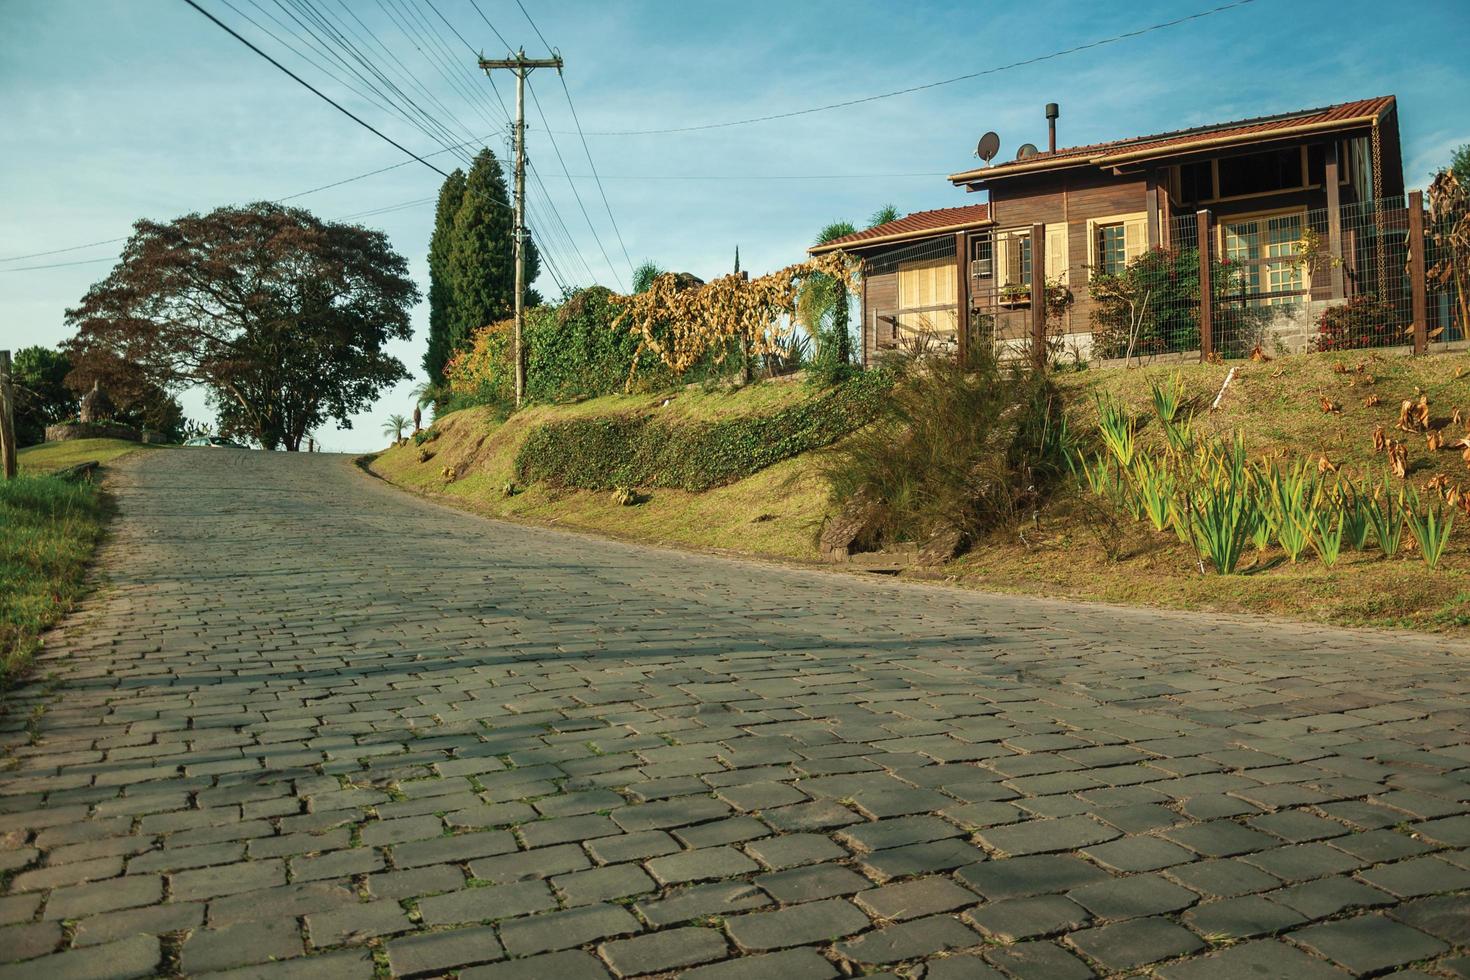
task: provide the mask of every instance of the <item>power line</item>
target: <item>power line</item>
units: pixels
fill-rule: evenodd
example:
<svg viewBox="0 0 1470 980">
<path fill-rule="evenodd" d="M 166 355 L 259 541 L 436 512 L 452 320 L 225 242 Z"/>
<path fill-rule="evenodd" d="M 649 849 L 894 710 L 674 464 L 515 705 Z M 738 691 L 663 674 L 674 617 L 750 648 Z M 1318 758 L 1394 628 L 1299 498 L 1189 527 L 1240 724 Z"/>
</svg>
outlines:
<svg viewBox="0 0 1470 980">
<path fill-rule="evenodd" d="M 635 270 L 600 178 L 574 106 L 564 75 L 558 71 L 558 76 L 582 146 L 605 209 L 629 269 L 630 275 L 634 274 Z M 527 10 L 522 0 L 516 0 L 517 5 L 539 39 L 550 50 L 551 46 Z M 552 136 L 548 124 L 548 137 Z M 569 184 L 572 176 L 568 175 Z M 538 114 L 540 110 L 538 101 Z"/>
<path fill-rule="evenodd" d="M 291 78 L 345 115 L 382 139 L 437 173 L 447 178 L 448 174 L 374 127 L 303 79 L 199 5 L 195 0 L 182 0 L 187 4 Z"/>
<path fill-rule="evenodd" d="M 974 72 L 883 93 L 784 112 L 727 121 L 661 129 L 589 132 L 585 135 L 607 137 L 624 136 L 665 135 L 726 128 L 795 117 L 868 103 L 974 79 L 1059 58 L 1091 49 L 1116 43 L 1180 25 L 1250 4 L 1256 0 L 1234 0 L 1225 4 L 1174 19 L 1045 54 Z"/>
</svg>

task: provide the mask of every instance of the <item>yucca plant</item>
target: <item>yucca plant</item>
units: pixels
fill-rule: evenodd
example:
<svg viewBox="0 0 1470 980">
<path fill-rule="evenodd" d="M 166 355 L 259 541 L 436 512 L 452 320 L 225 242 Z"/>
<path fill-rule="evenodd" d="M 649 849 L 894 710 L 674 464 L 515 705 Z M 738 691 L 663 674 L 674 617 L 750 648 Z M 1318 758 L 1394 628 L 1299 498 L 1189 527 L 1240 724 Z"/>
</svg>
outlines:
<svg viewBox="0 0 1470 980">
<path fill-rule="evenodd" d="M 1137 454 L 1130 472 L 1134 491 L 1142 511 L 1156 530 L 1163 531 L 1169 526 L 1171 505 L 1175 491 L 1175 479 L 1169 468 L 1146 454 Z"/>
<path fill-rule="evenodd" d="M 1250 535 L 1256 508 L 1255 501 L 1238 487 L 1227 482 L 1204 488 L 1197 493 L 1195 503 L 1194 526 L 1198 548 L 1209 558 L 1218 574 L 1233 574 Z"/>
<path fill-rule="evenodd" d="M 1368 511 L 1372 506 L 1371 498 L 1361 492 L 1351 480 L 1341 477 L 1337 486 L 1338 494 L 1337 500 L 1340 507 L 1344 539 L 1353 550 L 1361 552 L 1366 550 L 1371 524 Z"/>
<path fill-rule="evenodd" d="M 1386 480 L 1380 492 L 1376 492 L 1366 512 L 1369 521 L 1372 525 L 1379 546 L 1386 557 L 1393 558 L 1400 548 L 1404 526 L 1404 514 L 1406 506 L 1404 491 L 1400 488 L 1396 493 Z"/>
<path fill-rule="evenodd" d="M 1166 424 L 1174 422 L 1185 400 L 1182 374 L 1176 372 L 1165 385 L 1155 381 L 1151 383 L 1151 394 L 1156 413 L 1162 423 Z"/>
<path fill-rule="evenodd" d="M 1310 543 L 1318 502 L 1318 481 L 1306 462 L 1301 462 L 1286 472 L 1278 465 L 1273 465 L 1266 475 L 1267 505 L 1271 508 L 1276 540 L 1294 564 Z"/>
<path fill-rule="evenodd" d="M 1077 467 L 1073 470 L 1080 469 L 1084 481 L 1092 493 L 1101 497 L 1110 497 L 1111 477 L 1111 461 L 1100 453 L 1094 454 L 1091 461 L 1079 452 L 1076 455 Z"/>
<path fill-rule="evenodd" d="M 1314 515 L 1314 521 L 1311 538 L 1311 544 L 1325 565 L 1330 568 L 1335 565 L 1339 557 L 1344 534 L 1344 523 L 1341 509 L 1333 508 L 1329 510 L 1318 510 Z"/>
<path fill-rule="evenodd" d="M 1124 470 L 1131 465 L 1135 451 L 1135 424 L 1121 404 L 1111 396 L 1097 395 L 1096 400 L 1100 433 L 1105 445 L 1119 464 Z"/>
<path fill-rule="evenodd" d="M 1411 535 L 1418 546 L 1424 562 L 1431 571 L 1436 568 L 1447 544 L 1454 521 L 1454 509 L 1438 499 L 1432 505 L 1424 507 L 1415 491 L 1412 506 L 1405 509 L 1404 513 Z"/>
</svg>

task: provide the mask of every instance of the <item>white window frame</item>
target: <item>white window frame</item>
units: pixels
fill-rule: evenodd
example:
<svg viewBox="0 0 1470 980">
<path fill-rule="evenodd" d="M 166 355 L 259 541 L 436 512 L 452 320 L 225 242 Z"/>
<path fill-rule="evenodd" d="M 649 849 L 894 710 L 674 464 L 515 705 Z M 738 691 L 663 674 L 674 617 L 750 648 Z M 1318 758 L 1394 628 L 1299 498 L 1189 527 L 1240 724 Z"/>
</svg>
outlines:
<svg viewBox="0 0 1470 980">
<path fill-rule="evenodd" d="M 1116 225 L 1123 225 L 1125 238 L 1124 257 L 1125 265 L 1149 249 L 1147 211 L 1139 211 L 1091 218 L 1087 222 L 1088 263 L 1090 270 L 1099 271 L 1100 259 L 1097 248 L 1099 231 L 1103 226 Z"/>
</svg>

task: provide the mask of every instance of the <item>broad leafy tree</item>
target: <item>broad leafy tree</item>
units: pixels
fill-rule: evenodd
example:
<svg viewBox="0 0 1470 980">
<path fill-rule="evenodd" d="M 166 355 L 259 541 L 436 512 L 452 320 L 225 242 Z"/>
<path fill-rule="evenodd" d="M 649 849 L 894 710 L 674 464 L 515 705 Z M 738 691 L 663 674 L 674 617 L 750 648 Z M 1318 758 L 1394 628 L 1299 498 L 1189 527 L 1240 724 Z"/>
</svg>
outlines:
<svg viewBox="0 0 1470 980">
<path fill-rule="evenodd" d="M 428 290 L 429 320 L 427 346 L 421 364 L 432 385 L 442 380 L 444 366 L 452 352 L 449 323 L 453 307 L 453 290 L 449 267 L 449 255 L 452 243 L 455 217 L 464 199 L 466 178 L 464 172 L 456 168 L 442 184 L 437 204 L 434 228 L 430 241 L 428 263 L 430 281 Z"/>
<path fill-rule="evenodd" d="M 183 216 L 168 223 L 137 221 L 118 265 L 66 315 L 77 332 L 68 348 L 73 357 L 103 351 L 139 368 L 148 381 L 172 392 L 196 384 L 207 388 L 221 409 L 221 422 L 245 430 L 262 448 L 298 450 L 305 434 L 330 420 L 349 428 L 351 415 L 366 408 L 382 390 L 409 375 L 403 364 L 384 350 L 388 341 L 410 338 L 409 310 L 420 298 L 403 258 L 390 248 L 385 234 L 353 225 L 322 221 L 305 210 L 260 203 Z"/>
<path fill-rule="evenodd" d="M 17 350 L 13 360 L 12 379 L 16 402 L 14 418 L 17 440 L 22 446 L 42 442 L 46 426 L 63 421 L 75 415 L 78 409 L 78 397 L 64 384 L 72 364 L 63 352 L 40 346 L 32 346 Z"/>
</svg>

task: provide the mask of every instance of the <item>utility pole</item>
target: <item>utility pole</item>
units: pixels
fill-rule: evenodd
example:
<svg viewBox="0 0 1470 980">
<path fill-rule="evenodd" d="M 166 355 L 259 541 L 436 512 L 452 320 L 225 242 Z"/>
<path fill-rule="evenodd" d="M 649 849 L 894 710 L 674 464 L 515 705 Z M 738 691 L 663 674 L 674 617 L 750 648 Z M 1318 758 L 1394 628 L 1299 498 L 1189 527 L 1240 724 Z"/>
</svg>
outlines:
<svg viewBox="0 0 1470 980">
<path fill-rule="evenodd" d="M 516 365 L 515 376 L 515 404 L 518 409 L 522 403 L 525 385 L 525 359 L 522 339 L 524 312 L 524 293 L 525 211 L 524 207 L 525 159 L 524 90 L 526 77 L 534 68 L 555 68 L 559 73 L 564 65 L 559 54 L 547 59 L 527 59 L 523 47 L 512 57 L 504 59 L 479 59 L 479 67 L 488 74 L 492 68 L 510 69 L 516 76 L 514 233 L 513 241 L 515 271 L 514 320 L 513 346 Z"/>
<path fill-rule="evenodd" d="M 11 355 L 9 350 L 0 350 L 0 472 L 7 481 L 15 478 L 17 474 L 16 451 L 16 440 L 13 417 L 14 413 L 14 395 L 11 380 Z"/>
</svg>

